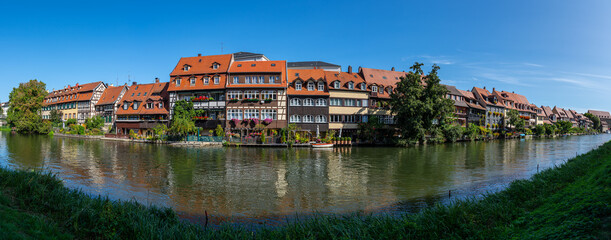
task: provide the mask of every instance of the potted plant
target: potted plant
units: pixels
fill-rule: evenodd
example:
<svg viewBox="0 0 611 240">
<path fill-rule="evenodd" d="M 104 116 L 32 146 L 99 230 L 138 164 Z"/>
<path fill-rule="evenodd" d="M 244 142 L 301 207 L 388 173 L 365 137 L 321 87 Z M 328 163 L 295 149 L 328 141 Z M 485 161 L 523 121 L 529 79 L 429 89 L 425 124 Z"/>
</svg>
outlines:
<svg viewBox="0 0 611 240">
<path fill-rule="evenodd" d="M 232 119 L 231 120 L 232 124 L 233 122 L 234 127 L 237 127 L 239 123 L 239 120 L 234 118 Z"/>
<path fill-rule="evenodd" d="M 264 121 L 264 124 L 268 125 L 272 123 L 273 120 L 269 118 L 265 118 L 267 119 L 264 119 L 263 123 Z"/>
<path fill-rule="evenodd" d="M 337 137 L 332 137 L 332 141 L 334 145 L 337 145 L 338 144 L 338 140 Z"/>
<path fill-rule="evenodd" d="M 346 143 L 351 145 L 352 144 L 352 140 L 351 137 L 348 137 L 347 140 L 348 142 Z"/>
</svg>

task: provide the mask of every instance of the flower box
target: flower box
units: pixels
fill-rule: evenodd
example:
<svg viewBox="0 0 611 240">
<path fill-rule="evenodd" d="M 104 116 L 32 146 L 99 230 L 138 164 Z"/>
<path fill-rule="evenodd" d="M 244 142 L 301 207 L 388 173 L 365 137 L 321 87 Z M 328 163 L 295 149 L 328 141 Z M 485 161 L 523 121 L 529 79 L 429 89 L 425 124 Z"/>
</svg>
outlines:
<svg viewBox="0 0 611 240">
<path fill-rule="evenodd" d="M 268 118 L 267 118 L 263 120 L 263 123 L 267 125 L 271 124 L 273 121 L 272 119 Z"/>
<path fill-rule="evenodd" d="M 230 99 L 229 102 L 234 103 L 239 101 L 239 99 Z"/>
<path fill-rule="evenodd" d="M 272 99 L 271 99 L 267 98 L 269 99 L 264 99 L 265 104 L 266 103 L 268 103 L 272 102 Z"/>
</svg>

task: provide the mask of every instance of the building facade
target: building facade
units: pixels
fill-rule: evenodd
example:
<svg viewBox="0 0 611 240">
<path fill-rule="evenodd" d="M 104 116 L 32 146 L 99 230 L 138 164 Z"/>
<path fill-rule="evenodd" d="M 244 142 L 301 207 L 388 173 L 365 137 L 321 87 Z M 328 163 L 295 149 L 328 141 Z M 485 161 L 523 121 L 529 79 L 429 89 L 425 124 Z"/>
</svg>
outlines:
<svg viewBox="0 0 611 240">
<path fill-rule="evenodd" d="M 499 101 L 496 95 L 492 94 L 484 88 L 473 87 L 472 91 L 474 95 L 480 104 L 480 105 L 485 106 L 486 110 L 485 127 L 495 131 L 504 129 L 505 125 L 505 108 Z"/>
<path fill-rule="evenodd" d="M 127 84 L 122 86 L 108 86 L 101 96 L 97 103 L 95 104 L 96 114 L 104 119 L 104 125 L 108 128 L 114 126 L 116 118 L 116 112 L 119 106 L 119 102 L 122 98 L 128 89 Z"/>
<path fill-rule="evenodd" d="M 289 123 L 294 123 L 300 130 L 308 133 L 312 136 L 316 136 L 317 131 L 320 134 L 328 131 L 329 127 L 328 121 L 329 117 L 329 93 L 324 70 L 320 69 L 288 69 L 288 103 Z"/>
<path fill-rule="evenodd" d="M 369 110 L 369 94 L 365 80 L 359 74 L 351 72 L 343 72 L 325 71 L 325 77 L 328 85 L 329 97 L 329 129 L 334 130 L 343 137 L 350 136 L 355 137 L 357 132 L 359 123 L 368 122 Z"/>
<path fill-rule="evenodd" d="M 54 109 L 61 111 L 62 115 L 62 120 L 76 119 L 79 124 L 83 124 L 87 118 L 90 118 L 96 115 L 95 105 L 98 101 L 107 87 L 103 82 L 95 82 L 79 85 L 78 83 L 74 86 L 69 86 L 63 89 L 50 92 L 45 98 L 43 102 L 43 108 L 41 112 L 42 119 L 50 119 L 50 111 Z"/>
<path fill-rule="evenodd" d="M 162 124 L 167 126 L 169 119 L 168 100 L 169 96 L 168 91 L 169 83 L 160 83 L 157 79 L 155 83 L 147 84 L 138 84 L 135 82 L 130 86 L 119 102 L 119 107 L 116 113 L 116 133 L 122 135 L 126 135 L 132 132 L 140 136 L 152 136 L 154 128 Z"/>
<path fill-rule="evenodd" d="M 399 82 L 401 78 L 406 76 L 405 72 L 394 71 L 394 67 L 390 70 L 375 69 L 369 68 L 359 67 L 359 76 L 363 78 L 365 82 L 365 86 L 361 85 L 359 87 L 360 90 L 365 90 L 369 93 L 368 110 L 368 115 L 377 117 L 381 123 L 388 125 L 394 125 L 396 122 L 394 117 L 390 109 L 390 97 L 396 86 L 397 82 Z M 351 67 L 349 67 L 348 72 L 352 71 Z"/>
</svg>

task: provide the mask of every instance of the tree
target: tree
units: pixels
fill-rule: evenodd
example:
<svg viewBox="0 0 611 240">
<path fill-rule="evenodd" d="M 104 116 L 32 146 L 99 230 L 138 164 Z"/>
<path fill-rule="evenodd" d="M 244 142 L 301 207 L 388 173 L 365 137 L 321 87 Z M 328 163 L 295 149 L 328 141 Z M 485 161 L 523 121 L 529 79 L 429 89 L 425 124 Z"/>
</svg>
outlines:
<svg viewBox="0 0 611 240">
<path fill-rule="evenodd" d="M 4 113 L 4 111 L 2 107 L 0 105 L 0 115 L 1 117 Z"/>
<path fill-rule="evenodd" d="M 50 111 L 50 116 L 49 118 L 52 123 L 61 123 L 63 114 L 60 110 L 56 109 L 54 109 Z"/>
<path fill-rule="evenodd" d="M 561 120 L 556 122 L 556 126 L 560 133 L 563 134 L 569 133 L 572 127 L 572 123 L 569 121 L 565 121 Z"/>
<path fill-rule="evenodd" d="M 225 136 L 225 132 L 221 125 L 220 124 L 216 126 L 215 132 L 216 136 L 224 137 Z"/>
<path fill-rule="evenodd" d="M 69 119 L 65 121 L 65 125 L 68 126 L 75 124 L 77 124 L 77 123 L 76 119 Z"/>
<path fill-rule="evenodd" d="M 584 116 L 590 119 L 593 123 L 593 129 L 595 129 L 597 131 L 602 131 L 602 128 L 600 118 L 590 113 L 585 113 Z"/>
<path fill-rule="evenodd" d="M 443 133 L 445 140 L 451 142 L 455 142 L 462 136 L 463 132 L 465 132 L 464 128 L 458 125 L 454 124 L 447 124 L 443 126 Z"/>
<path fill-rule="evenodd" d="M 13 89 L 9 96 L 9 109 L 7 113 L 7 121 L 10 126 L 15 127 L 16 130 L 21 133 L 36 134 L 47 134 L 51 129 L 50 124 L 43 123 L 42 118 L 39 114 L 42 108 L 44 98 L 47 94 L 46 88 L 46 84 L 33 79 L 28 82 L 19 84 L 19 87 Z"/>
<path fill-rule="evenodd" d="M 546 129 L 544 125 L 536 125 L 535 128 L 535 132 L 534 130 L 535 135 L 540 136 L 545 135 Z"/>
<path fill-rule="evenodd" d="M 509 124 L 513 127 L 515 131 L 522 132 L 524 131 L 525 121 L 524 119 L 520 118 L 519 113 L 517 110 L 513 109 L 508 112 L 509 120 Z"/>
<path fill-rule="evenodd" d="M 153 139 L 151 140 L 162 140 L 162 136 L 166 134 L 167 128 L 168 127 L 164 124 L 159 124 L 153 128 Z"/>
<path fill-rule="evenodd" d="M 464 135 L 467 135 L 471 141 L 473 141 L 477 139 L 478 133 L 479 131 L 478 126 L 472 123 L 470 123 L 467 127 L 466 129 L 465 127 Z"/>
<path fill-rule="evenodd" d="M 190 119 L 187 119 L 183 117 L 174 117 L 172 121 L 171 126 L 169 130 L 172 133 L 177 135 L 184 136 L 189 135 L 187 134 L 192 133 L 196 130 L 194 122 Z"/>
<path fill-rule="evenodd" d="M 446 117 L 453 112 L 454 108 L 452 100 L 444 98 L 449 91 L 440 84 L 440 80 L 437 74 L 439 67 L 434 65 L 426 78 L 426 86 L 423 86 L 422 81 L 423 72 L 421 68 L 422 64 L 417 62 L 411 67 L 411 71 L 397 83 L 396 89 L 391 94 L 390 104 L 392 113 L 396 115 L 397 121 L 402 137 L 411 140 L 424 141 L 426 133 L 437 133 L 440 127 L 445 121 Z"/>
<path fill-rule="evenodd" d="M 545 133 L 550 136 L 554 135 L 555 134 L 556 126 L 552 124 L 544 124 L 546 130 Z"/>
<path fill-rule="evenodd" d="M 100 129 L 102 128 L 104 124 L 104 120 L 102 117 L 98 116 L 94 116 L 94 117 L 86 119 L 85 124 L 86 128 L 90 130 L 96 129 Z"/>
</svg>

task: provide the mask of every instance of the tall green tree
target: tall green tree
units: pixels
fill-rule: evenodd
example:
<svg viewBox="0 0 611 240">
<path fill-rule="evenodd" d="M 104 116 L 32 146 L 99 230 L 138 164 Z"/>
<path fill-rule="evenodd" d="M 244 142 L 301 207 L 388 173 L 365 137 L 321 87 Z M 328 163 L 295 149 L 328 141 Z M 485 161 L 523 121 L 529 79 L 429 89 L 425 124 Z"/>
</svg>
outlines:
<svg viewBox="0 0 611 240">
<path fill-rule="evenodd" d="M 28 82 L 19 84 L 19 87 L 13 89 L 9 96 L 9 107 L 7 115 L 7 121 L 10 126 L 15 127 L 18 132 L 30 134 L 47 134 L 50 130 L 50 124 L 43 123 L 42 118 L 39 114 L 42 108 L 44 98 L 47 94 L 46 88 L 46 84 L 35 79 Z"/>
<path fill-rule="evenodd" d="M 0 115 L 1 117 L 4 113 L 4 111 L 2 107 L 0 105 Z"/>
<path fill-rule="evenodd" d="M 514 109 L 513 109 L 508 112 L 509 119 L 509 123 L 513 128 L 516 131 L 522 132 L 526 129 L 524 129 L 525 124 L 525 120 L 521 118 L 518 111 Z"/>
<path fill-rule="evenodd" d="M 411 71 L 397 83 L 396 89 L 391 94 L 391 110 L 396 116 L 399 129 L 403 138 L 423 142 L 427 133 L 432 133 L 439 132 L 442 125 L 445 124 L 446 118 L 453 112 L 454 108 L 452 100 L 444 98 L 449 91 L 441 85 L 438 75 L 439 66 L 433 65 L 432 69 L 425 78 L 426 86 L 422 85 L 423 72 L 421 68 L 423 64 L 417 62 L 411 67 Z"/>
<path fill-rule="evenodd" d="M 561 121 L 557 121 L 555 125 L 556 125 L 556 127 L 561 134 L 564 134 L 569 133 L 572 127 L 572 123 L 569 121 L 565 121 L 559 120 Z"/>
<path fill-rule="evenodd" d="M 203 114 L 205 112 L 202 110 L 195 110 L 191 101 L 179 100 L 174 104 L 172 121 L 170 125 L 169 131 L 170 133 L 182 136 L 192 133 L 196 131 L 195 125 L 193 117 L 198 116 Z"/>
<path fill-rule="evenodd" d="M 49 118 L 51 122 L 56 123 L 61 123 L 63 114 L 62 111 L 61 111 L 57 109 L 52 109 L 50 112 L 50 116 Z"/>
<path fill-rule="evenodd" d="M 590 113 L 585 113 L 584 116 L 590 119 L 593 123 L 593 129 L 595 129 L 597 131 L 602 131 L 602 127 L 601 123 L 600 118 Z"/>
</svg>

